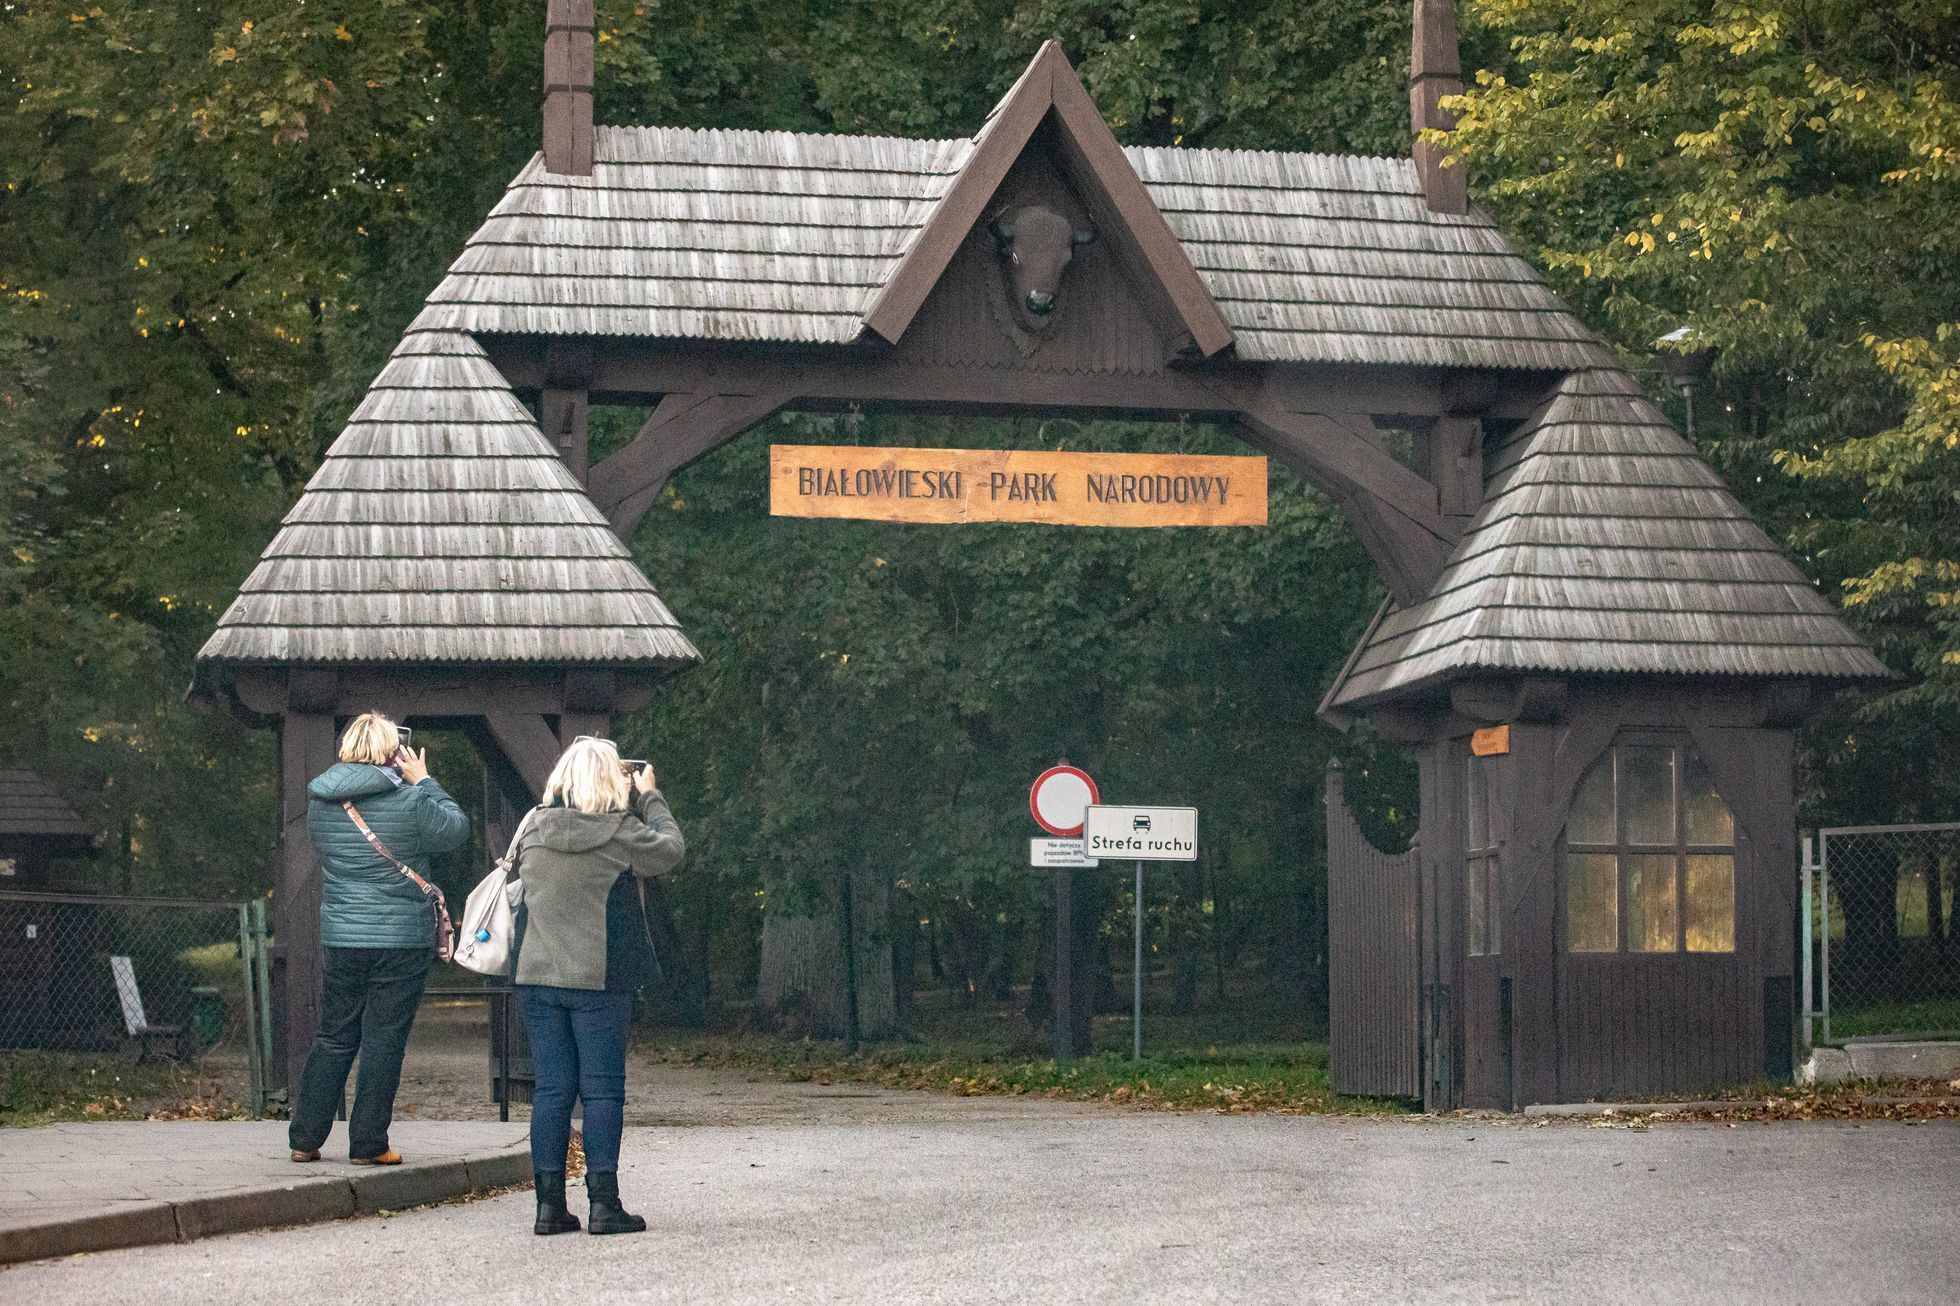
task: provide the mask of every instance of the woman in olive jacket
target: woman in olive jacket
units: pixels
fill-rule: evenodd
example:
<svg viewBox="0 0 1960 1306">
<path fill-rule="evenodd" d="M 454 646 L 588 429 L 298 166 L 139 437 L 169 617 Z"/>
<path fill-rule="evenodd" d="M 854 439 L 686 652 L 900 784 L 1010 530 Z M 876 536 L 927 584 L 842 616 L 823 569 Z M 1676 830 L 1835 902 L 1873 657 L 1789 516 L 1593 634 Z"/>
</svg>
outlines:
<svg viewBox="0 0 1960 1306">
<path fill-rule="evenodd" d="M 531 1134 L 537 1201 L 536 1234 L 571 1232 L 582 1226 L 566 1208 L 565 1169 L 573 1099 L 583 1100 L 590 1233 L 642 1232 L 646 1222 L 621 1207 L 617 1177 L 625 1085 L 625 1054 L 632 993 L 656 973 L 638 880 L 669 874 L 685 853 L 684 839 L 644 762 L 631 771 L 610 741 L 582 737 L 564 752 L 548 779 L 540 807 L 529 814 L 513 849 L 513 871 L 524 887 L 516 921 L 514 982 L 530 1041 L 535 1079 Z"/>
</svg>

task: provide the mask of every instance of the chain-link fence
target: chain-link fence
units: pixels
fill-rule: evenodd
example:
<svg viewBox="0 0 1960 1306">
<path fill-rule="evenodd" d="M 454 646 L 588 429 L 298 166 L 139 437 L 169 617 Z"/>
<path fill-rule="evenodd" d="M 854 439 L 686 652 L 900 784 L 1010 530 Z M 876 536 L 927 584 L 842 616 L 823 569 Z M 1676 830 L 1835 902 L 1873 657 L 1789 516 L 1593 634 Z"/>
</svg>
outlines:
<svg viewBox="0 0 1960 1306">
<path fill-rule="evenodd" d="M 1841 1041 L 1860 1037 L 1950 1034 L 1960 1030 L 1960 913 L 1955 910 L 1956 889 L 1960 889 L 1960 823 L 1827 829 L 1819 831 L 1805 856 L 1806 910 L 1803 925 L 1806 1041 Z"/>
<path fill-rule="evenodd" d="M 61 1059 L 79 1077 L 119 1062 L 191 1064 L 213 1092 L 258 1114 L 263 1100 L 268 1005 L 264 904 L 92 896 L 58 893 L 0 892 L 0 1055 L 29 1051 Z"/>
</svg>

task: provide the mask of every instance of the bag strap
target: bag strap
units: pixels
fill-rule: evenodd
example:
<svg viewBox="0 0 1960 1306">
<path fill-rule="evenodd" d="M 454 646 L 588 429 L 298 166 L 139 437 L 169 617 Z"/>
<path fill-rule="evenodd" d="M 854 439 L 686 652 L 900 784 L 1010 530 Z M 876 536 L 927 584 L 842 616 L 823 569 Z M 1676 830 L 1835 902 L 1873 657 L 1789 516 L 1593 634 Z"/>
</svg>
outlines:
<svg viewBox="0 0 1960 1306">
<path fill-rule="evenodd" d="M 506 847 L 506 851 L 499 861 L 504 866 L 507 878 L 521 879 L 518 869 L 518 858 L 519 844 L 532 819 L 541 808 L 535 806 L 526 811 L 512 835 Z"/>
<path fill-rule="evenodd" d="M 413 882 L 427 895 L 435 887 L 394 854 L 389 848 L 372 830 L 350 800 L 345 800 L 341 805 L 357 828 L 378 854 L 388 861 Z"/>
</svg>

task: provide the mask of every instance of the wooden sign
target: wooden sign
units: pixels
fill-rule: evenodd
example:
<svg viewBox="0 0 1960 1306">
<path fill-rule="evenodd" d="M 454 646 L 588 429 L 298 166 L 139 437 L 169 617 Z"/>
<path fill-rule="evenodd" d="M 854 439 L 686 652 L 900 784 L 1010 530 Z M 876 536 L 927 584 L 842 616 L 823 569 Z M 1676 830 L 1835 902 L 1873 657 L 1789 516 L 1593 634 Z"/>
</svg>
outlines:
<svg viewBox="0 0 1960 1306">
<path fill-rule="evenodd" d="M 1473 734 L 1471 742 L 1471 750 L 1474 756 L 1485 757 L 1508 754 L 1509 750 L 1509 726 L 1507 724 L 1478 729 Z"/>
<path fill-rule="evenodd" d="M 1010 522 L 1127 527 L 1266 525 L 1268 518 L 1266 461 L 1263 457 L 774 445 L 771 449 L 771 513 L 779 516 L 856 519 L 921 523 Z"/>
</svg>

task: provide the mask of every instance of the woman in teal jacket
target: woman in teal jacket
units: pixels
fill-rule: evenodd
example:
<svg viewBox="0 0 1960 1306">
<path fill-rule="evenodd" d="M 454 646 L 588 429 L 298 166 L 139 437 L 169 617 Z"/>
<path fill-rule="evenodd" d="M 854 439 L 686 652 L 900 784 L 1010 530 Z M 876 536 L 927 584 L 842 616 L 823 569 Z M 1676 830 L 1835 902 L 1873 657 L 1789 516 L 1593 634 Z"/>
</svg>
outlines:
<svg viewBox="0 0 1960 1306">
<path fill-rule="evenodd" d="M 396 724 L 376 712 L 356 717 L 340 739 L 339 762 L 309 783 L 308 832 L 322 868 L 321 936 L 326 954 L 320 1027 L 303 1071 L 291 1114 L 289 1141 L 294 1161 L 318 1160 L 357 1053 L 362 1066 L 349 1124 L 349 1157 L 354 1164 L 399 1164 L 402 1157 L 388 1146 L 388 1131 L 408 1035 L 422 995 L 434 944 L 433 914 L 419 887 L 369 840 L 346 809 L 350 804 L 385 850 L 427 879 L 430 857 L 461 845 L 469 833 L 466 815 L 427 771 L 425 755 L 403 747 Z"/>
</svg>

